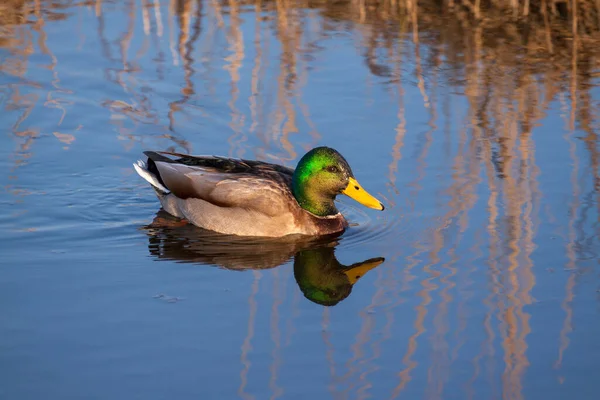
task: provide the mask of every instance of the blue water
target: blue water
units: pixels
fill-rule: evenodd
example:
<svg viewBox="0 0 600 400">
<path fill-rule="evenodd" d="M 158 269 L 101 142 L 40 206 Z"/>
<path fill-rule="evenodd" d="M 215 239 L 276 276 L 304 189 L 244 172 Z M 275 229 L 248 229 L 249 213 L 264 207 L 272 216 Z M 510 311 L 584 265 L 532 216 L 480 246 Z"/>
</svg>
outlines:
<svg viewBox="0 0 600 400">
<path fill-rule="evenodd" d="M 527 72 L 512 64 L 457 61 L 432 32 L 421 31 L 421 42 L 409 33 L 372 41 L 376 25 L 333 17 L 319 9 L 288 8 L 280 12 L 269 2 L 261 10 L 231 2 L 96 2 L 90 5 L 65 2 L 61 8 L 46 2 L 24 4 L 22 24 L 4 23 L 0 44 L 0 249 L 0 399 L 134 398 L 273 399 L 337 398 L 552 399 L 595 399 L 600 390 L 599 253 L 599 78 L 571 71 L 580 83 L 573 95 L 569 70 L 562 81 L 546 71 Z M 186 227 L 151 227 L 160 207 L 153 191 L 130 167 L 145 150 L 166 150 L 257 159 L 293 166 L 307 150 L 318 145 L 333 146 L 345 156 L 362 185 L 386 204 L 385 212 L 369 210 L 345 197 L 339 206 L 353 225 L 340 237 L 325 243 L 301 245 L 306 251 L 330 251 L 345 266 L 381 256 L 385 261 L 364 274 L 335 305 L 326 307 L 306 297 L 295 276 L 308 270 L 295 245 L 252 243 Z"/>
</svg>

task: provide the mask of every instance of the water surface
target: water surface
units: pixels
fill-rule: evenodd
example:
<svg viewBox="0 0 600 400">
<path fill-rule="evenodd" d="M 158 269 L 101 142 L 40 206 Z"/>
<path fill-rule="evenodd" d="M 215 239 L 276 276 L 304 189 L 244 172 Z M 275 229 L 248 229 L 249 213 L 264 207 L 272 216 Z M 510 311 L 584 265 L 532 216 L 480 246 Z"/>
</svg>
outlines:
<svg viewBox="0 0 600 400">
<path fill-rule="evenodd" d="M 72 398 L 418 399 L 527 399 L 597 398 L 600 389 L 599 224 L 600 213 L 598 46 L 532 35 L 529 39 L 486 24 L 467 26 L 427 8 L 408 16 L 393 8 L 362 8 L 356 3 L 173 1 L 96 1 L 22 1 L 0 16 L 0 206 L 0 305 L 0 397 L 5 399 Z M 362 185 L 386 204 L 385 213 L 366 209 L 346 198 L 339 203 L 352 225 L 342 236 L 317 240 L 249 241 L 164 223 L 154 192 L 130 167 L 148 149 L 260 159 L 292 166 L 309 149 L 318 145 L 333 146 L 346 157 Z"/>
</svg>

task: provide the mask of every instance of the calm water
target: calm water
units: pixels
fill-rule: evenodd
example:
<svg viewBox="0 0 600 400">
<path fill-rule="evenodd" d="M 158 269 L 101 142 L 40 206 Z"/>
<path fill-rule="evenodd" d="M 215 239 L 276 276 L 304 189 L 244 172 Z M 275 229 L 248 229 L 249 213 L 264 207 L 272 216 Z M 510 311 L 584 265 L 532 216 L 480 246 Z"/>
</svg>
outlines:
<svg viewBox="0 0 600 400">
<path fill-rule="evenodd" d="M 480 31 L 463 31 L 437 18 L 424 19 L 418 27 L 360 11 L 354 2 L 330 7 L 303 4 L 172 1 L 95 1 L 83 3 L 34 1 L 0 12 L 0 249 L 0 399 L 134 398 L 269 399 L 467 399 L 596 399 L 600 392 L 599 212 L 600 180 L 600 74 L 594 54 L 562 51 L 557 43 L 552 59 L 524 53 L 511 40 L 492 42 Z M 130 167 L 148 149 L 254 158 L 293 166 L 306 150 L 318 145 L 330 145 L 345 155 L 363 186 L 386 203 L 386 212 L 368 210 L 346 198 L 339 205 L 353 225 L 341 237 L 305 242 L 250 242 L 191 228 L 152 224 L 159 206 L 152 190 Z M 350 279 L 350 270 L 363 276 L 356 282 Z"/>
</svg>

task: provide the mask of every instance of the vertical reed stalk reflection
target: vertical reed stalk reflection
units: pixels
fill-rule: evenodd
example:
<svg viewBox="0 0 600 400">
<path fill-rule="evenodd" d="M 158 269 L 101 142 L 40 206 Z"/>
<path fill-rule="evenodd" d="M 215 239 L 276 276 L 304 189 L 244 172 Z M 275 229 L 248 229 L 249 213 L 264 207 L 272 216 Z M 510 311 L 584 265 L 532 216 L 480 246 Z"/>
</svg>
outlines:
<svg viewBox="0 0 600 400">
<path fill-rule="evenodd" d="M 253 273 L 253 282 L 250 296 L 248 298 L 248 305 L 249 309 L 248 318 L 247 333 L 240 351 L 240 361 L 242 365 L 242 369 L 240 372 L 240 385 L 237 392 L 239 396 L 246 400 L 253 400 L 255 397 L 245 392 L 248 381 L 248 376 L 252 362 L 249 359 L 249 355 L 252 349 L 252 340 L 254 336 L 255 328 L 255 323 L 257 311 L 257 304 L 256 297 L 259 290 L 259 286 L 262 275 L 260 271 L 255 270 Z"/>
<path fill-rule="evenodd" d="M 46 133 L 35 123 L 40 113 L 55 112 L 51 138 L 71 147 L 76 136 L 62 131 L 70 116 L 72 88 L 68 87 L 48 25 L 70 16 L 59 12 L 64 8 L 97 24 L 98 54 L 105 63 L 105 79 L 118 89 L 120 98 L 105 100 L 121 137 L 129 139 L 128 148 L 150 136 L 140 128 L 145 124 L 163 128 L 170 145 L 192 151 L 180 130 L 187 121 L 190 136 L 209 113 L 195 104 L 218 95 L 219 85 L 226 86 L 225 127 L 230 156 L 243 157 L 251 146 L 257 158 L 291 161 L 299 157 L 298 145 L 307 148 L 320 143 L 319 122 L 310 103 L 304 103 L 320 54 L 341 43 L 356 47 L 367 77 L 371 100 L 382 87 L 392 94 L 393 125 L 388 133 L 389 157 L 387 175 L 392 218 L 419 210 L 433 185 L 441 200 L 433 205 L 432 234 L 415 232 L 414 244 L 397 243 L 397 230 L 384 245 L 399 248 L 387 269 L 378 270 L 370 302 L 357 313 L 361 325 L 356 332 L 346 332 L 355 342 L 334 356 L 334 338 L 330 336 L 332 309 L 322 312 L 324 355 L 331 376 L 328 389 L 333 397 L 375 397 L 387 344 L 410 327 L 403 344 L 388 355 L 397 365 L 390 398 L 406 395 L 417 374 L 427 375 L 426 397 L 441 398 L 448 390 L 454 367 L 473 341 L 476 347 L 464 388 L 468 398 L 479 398 L 479 380 L 485 380 L 492 398 L 523 399 L 524 380 L 530 364 L 533 293 L 539 286 L 540 266 L 535 264 L 542 226 L 557 224 L 556 217 L 545 222 L 539 212 L 543 206 L 548 215 L 567 215 L 565 247 L 566 268 L 573 272 L 565 280 L 560 309 L 564 315 L 557 342 L 555 368 L 561 369 L 572 338 L 577 270 L 593 250 L 599 227 L 590 209 L 595 205 L 600 213 L 600 157 L 598 145 L 598 108 L 592 90 L 598 83 L 600 44 L 600 2 L 595 0 L 541 1 L 340 0 L 168 0 L 112 2 L 97 0 L 83 6 L 43 0 L 5 2 L 0 8 L 1 73 L 11 78 L 0 85 L 3 111 L 16 145 L 12 153 L 15 169 L 35 156 L 31 148 Z M 262 290 L 274 294 L 269 324 L 272 346 L 269 379 L 271 398 L 284 397 L 283 370 L 287 361 L 282 350 L 298 337 L 292 337 L 298 296 L 295 292 L 291 315 L 284 300 L 288 275 L 275 270 L 273 287 L 262 288 L 260 272 L 255 272 L 248 301 L 247 334 L 241 346 L 239 396 L 247 398 L 252 343 L 256 330 L 257 298 Z M 542 180 L 553 172 L 542 157 L 546 140 L 537 129 L 556 108 L 557 99 L 562 102 L 569 158 L 570 189 L 559 193 L 567 199 L 565 208 L 548 201 L 552 194 L 542 192 Z M 32 67 L 49 69 L 51 86 L 29 80 Z M 152 85 L 169 82 L 178 85 L 161 107 L 162 92 Z M 463 315 L 480 300 L 482 317 L 476 321 Z M 412 128 L 412 108 L 425 113 L 427 121 Z M 308 143 L 301 134 L 303 124 L 310 128 Z M 33 56 L 39 53 L 50 61 L 41 65 Z M 453 106 L 464 100 L 464 109 Z M 400 207 L 410 201 L 411 210 Z"/>
<path fill-rule="evenodd" d="M 280 319 L 279 307 L 283 301 L 281 292 L 285 291 L 280 289 L 280 287 L 284 281 L 284 280 L 280 278 L 280 270 L 276 269 L 273 273 L 273 302 L 271 308 L 270 323 L 271 339 L 273 343 L 273 348 L 271 354 L 272 359 L 270 369 L 270 374 L 269 387 L 272 392 L 270 399 L 273 400 L 283 395 L 284 391 L 282 387 L 278 386 L 277 381 L 281 366 L 281 335 L 279 323 Z"/>
</svg>

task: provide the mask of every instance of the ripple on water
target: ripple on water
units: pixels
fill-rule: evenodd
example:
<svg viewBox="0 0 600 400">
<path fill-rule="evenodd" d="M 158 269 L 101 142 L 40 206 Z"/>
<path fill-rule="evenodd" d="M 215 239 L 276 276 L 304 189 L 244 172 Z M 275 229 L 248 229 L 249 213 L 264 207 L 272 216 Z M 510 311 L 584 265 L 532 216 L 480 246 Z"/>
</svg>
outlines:
<svg viewBox="0 0 600 400">
<path fill-rule="evenodd" d="M 339 203 L 339 210 L 344 214 L 350 225 L 344 234 L 342 240 L 344 246 L 354 247 L 359 245 L 361 246 L 374 243 L 387 243 L 392 240 L 396 240 L 400 237 L 404 236 L 410 227 L 405 224 L 406 220 L 397 213 L 388 213 L 385 215 L 378 215 L 377 218 L 373 218 L 360 207 L 343 203 Z"/>
</svg>

